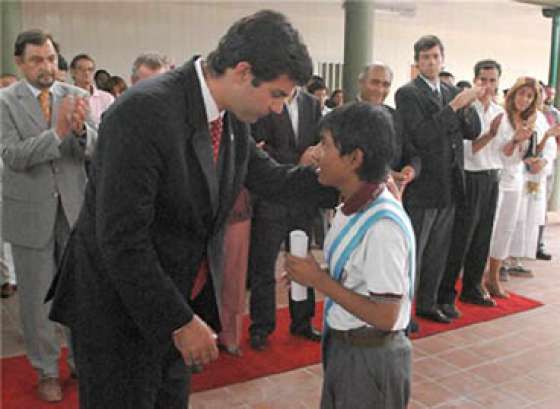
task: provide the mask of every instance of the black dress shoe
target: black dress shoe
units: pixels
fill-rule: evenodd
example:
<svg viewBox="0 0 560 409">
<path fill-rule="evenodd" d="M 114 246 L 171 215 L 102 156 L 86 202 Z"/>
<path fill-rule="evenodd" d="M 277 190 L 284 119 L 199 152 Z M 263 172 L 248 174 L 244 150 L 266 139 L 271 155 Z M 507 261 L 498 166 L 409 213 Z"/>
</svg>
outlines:
<svg viewBox="0 0 560 409">
<path fill-rule="evenodd" d="M 536 258 L 539 260 L 550 261 L 552 258 L 551 254 L 546 253 L 544 250 L 538 250 L 536 254 Z"/>
<path fill-rule="evenodd" d="M 257 334 L 251 334 L 250 337 L 250 344 L 251 348 L 255 350 L 260 351 L 264 350 L 268 344 L 268 335 L 259 333 L 255 333 Z"/>
<path fill-rule="evenodd" d="M 461 312 L 458 310 L 454 304 L 441 304 L 440 303 L 439 308 L 443 314 L 444 314 L 451 319 L 457 319 L 461 317 Z"/>
<path fill-rule="evenodd" d="M 427 310 L 416 310 L 416 316 L 420 317 L 436 322 L 448 324 L 451 323 L 451 319 L 445 315 L 442 311 L 435 307 L 434 308 Z"/>
<path fill-rule="evenodd" d="M 471 304 L 487 307 L 495 307 L 496 303 L 490 296 L 486 295 L 464 295 L 462 294 L 459 298 L 461 302 Z"/>
<path fill-rule="evenodd" d="M 291 335 L 302 337 L 314 342 L 320 342 L 322 337 L 322 335 L 320 331 L 310 326 L 310 327 L 306 328 L 302 330 L 294 331 L 290 331 Z"/>
</svg>

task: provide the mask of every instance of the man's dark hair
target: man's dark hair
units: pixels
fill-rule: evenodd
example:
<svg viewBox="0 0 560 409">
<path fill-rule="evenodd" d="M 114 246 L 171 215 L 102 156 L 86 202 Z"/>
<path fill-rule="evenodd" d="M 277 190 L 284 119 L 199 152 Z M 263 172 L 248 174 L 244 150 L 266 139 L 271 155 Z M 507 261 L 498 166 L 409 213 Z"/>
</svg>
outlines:
<svg viewBox="0 0 560 409">
<path fill-rule="evenodd" d="M 68 71 L 68 64 L 65 58 L 60 54 L 58 54 L 58 70 L 61 71 Z"/>
<path fill-rule="evenodd" d="M 312 94 L 318 90 L 326 90 L 327 88 L 325 83 L 322 77 L 317 76 L 313 76 L 309 82 L 307 84 L 307 91 Z"/>
<path fill-rule="evenodd" d="M 80 54 L 76 55 L 72 60 L 70 64 L 70 68 L 72 69 L 76 69 L 77 65 L 80 60 L 87 60 L 93 63 L 95 67 L 95 62 L 93 58 L 87 54 L 83 53 Z"/>
<path fill-rule="evenodd" d="M 443 72 L 442 70 L 439 74 L 440 79 L 442 77 L 453 77 L 454 79 L 454 75 L 451 72 L 443 70 Z"/>
<path fill-rule="evenodd" d="M 440 49 L 442 56 L 444 55 L 444 48 L 442 43 L 438 37 L 434 35 L 425 35 L 415 42 L 414 47 L 414 58 L 416 62 L 419 60 L 419 56 L 421 51 L 426 51 L 431 49 L 437 45 Z"/>
<path fill-rule="evenodd" d="M 251 66 L 251 71 L 254 76 L 253 85 L 257 86 L 264 81 L 272 81 L 284 74 L 298 85 L 304 85 L 312 74 L 313 68 L 307 48 L 303 43 L 299 34 L 293 27 L 283 14 L 269 10 L 263 10 L 252 15 L 245 17 L 233 24 L 221 39 L 216 49 L 210 53 L 207 59 L 210 70 L 217 76 L 223 75 L 228 68 L 233 68 L 240 62 L 247 61 Z"/>
<path fill-rule="evenodd" d="M 330 112 L 320 121 L 319 128 L 321 132 L 329 131 L 341 155 L 346 155 L 359 148 L 363 153 L 363 164 L 357 172 L 361 180 L 369 182 L 379 182 L 384 180 L 387 175 L 394 151 L 395 132 L 391 116 L 383 106 L 377 106 L 364 102 L 353 102 L 342 106 Z"/>
<path fill-rule="evenodd" d="M 464 80 L 462 80 L 456 83 L 456 87 L 462 90 L 466 88 L 472 88 L 472 84 L 468 81 Z"/>
<path fill-rule="evenodd" d="M 494 60 L 489 59 L 485 59 L 480 61 L 475 64 L 474 69 L 474 77 L 477 78 L 480 73 L 481 70 L 490 69 L 496 69 L 498 72 L 498 77 L 500 77 L 502 73 L 502 69 L 500 64 Z"/>
<path fill-rule="evenodd" d="M 49 40 L 54 44 L 53 38 L 50 34 L 39 29 L 33 29 L 19 33 L 16 39 L 14 49 L 14 56 L 18 57 L 22 57 L 24 53 L 26 46 L 29 44 L 40 46 L 44 45 Z"/>
</svg>

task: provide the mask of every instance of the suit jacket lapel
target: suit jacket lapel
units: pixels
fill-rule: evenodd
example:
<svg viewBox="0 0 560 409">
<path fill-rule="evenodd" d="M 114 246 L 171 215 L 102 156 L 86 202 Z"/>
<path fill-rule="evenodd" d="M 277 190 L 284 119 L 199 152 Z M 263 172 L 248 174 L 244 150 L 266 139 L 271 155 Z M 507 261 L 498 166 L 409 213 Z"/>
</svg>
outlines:
<svg viewBox="0 0 560 409">
<path fill-rule="evenodd" d="M 437 98 L 435 96 L 432 90 L 428 84 L 419 76 L 415 79 L 415 83 L 417 87 L 418 88 L 419 88 L 421 92 L 427 96 L 429 100 L 441 108 L 442 106 L 442 102 Z"/>
<path fill-rule="evenodd" d="M 185 94 L 189 111 L 187 114 L 187 125 L 190 129 L 186 129 L 186 135 L 190 135 L 190 140 L 202 170 L 209 191 L 211 204 L 214 216 L 215 216 L 218 210 L 219 196 L 219 187 L 217 174 L 214 162 L 209 129 L 204 103 L 200 86 L 194 65 L 195 56 L 192 60 L 186 63 L 182 68 L 185 78 Z"/>
<path fill-rule="evenodd" d="M 224 128 L 226 132 L 222 135 L 221 158 L 221 170 L 219 197 L 220 197 L 220 204 L 216 218 L 216 225 L 220 226 L 223 220 L 229 216 L 230 207 L 230 200 L 234 200 L 235 198 L 232 199 L 234 186 L 235 166 L 235 137 L 230 113 L 226 113 L 224 120 Z"/>
<path fill-rule="evenodd" d="M 209 189 L 210 197 L 213 212 L 215 216 L 218 209 L 218 198 L 219 190 L 217 174 L 214 162 L 212 150 L 210 142 L 210 135 L 208 129 L 197 129 L 192 136 L 191 139 L 193 147 L 203 172 L 207 184 Z"/>
<path fill-rule="evenodd" d="M 38 101 L 33 94 L 25 82 L 21 81 L 18 85 L 17 94 L 23 108 L 35 123 L 42 129 L 47 129 L 48 126 L 44 117 Z"/>
<path fill-rule="evenodd" d="M 302 103 L 302 97 L 301 93 L 304 91 L 300 91 L 297 97 L 298 101 L 297 100 L 298 106 L 298 130 L 297 141 L 296 146 L 301 146 L 304 138 L 305 138 L 309 135 L 305 135 L 305 124 L 307 123 L 307 119 L 310 114 L 307 109 L 307 104 Z"/>
</svg>

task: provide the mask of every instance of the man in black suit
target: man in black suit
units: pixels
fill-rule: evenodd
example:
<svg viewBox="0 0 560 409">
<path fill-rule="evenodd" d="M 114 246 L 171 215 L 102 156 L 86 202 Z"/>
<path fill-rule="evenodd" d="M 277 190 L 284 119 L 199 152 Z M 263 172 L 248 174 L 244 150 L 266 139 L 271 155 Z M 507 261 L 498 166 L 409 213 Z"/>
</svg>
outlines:
<svg viewBox="0 0 560 409">
<path fill-rule="evenodd" d="M 390 91 L 393 78 L 393 72 L 389 66 L 381 62 L 375 62 L 365 67 L 358 77 L 359 93 L 357 100 L 368 102 L 374 105 L 382 105 L 391 115 L 395 129 L 395 153 L 392 161 L 391 161 L 392 175 L 401 190 L 417 176 L 419 175 L 421 168 L 421 162 L 412 145 L 404 132 L 402 119 L 397 111 L 390 106 L 384 103 Z"/>
<path fill-rule="evenodd" d="M 263 11 L 240 20 L 231 27 L 207 59 L 195 57 L 180 68 L 138 84 L 120 98 L 106 113 L 100 129 L 100 138 L 82 210 L 49 295 L 54 297 L 50 318 L 69 326 L 73 332 L 79 383 L 80 408 L 84 409 L 129 408 L 150 408 L 183 409 L 187 407 L 191 364 L 204 365 L 217 358 L 216 332 L 220 330 L 218 309 L 221 295 L 224 227 L 234 201 L 243 185 L 261 195 L 291 202 L 305 195 L 307 201 L 325 199 L 330 206 L 336 195 L 321 188 L 312 169 L 278 165 L 256 146 L 246 125 L 271 112 L 281 112 L 284 100 L 297 84 L 304 84 L 312 73 L 312 63 L 298 33 L 281 13 Z"/>
<path fill-rule="evenodd" d="M 440 81 L 438 76 L 443 64 L 444 52 L 442 43 L 436 36 L 428 35 L 420 38 L 414 45 L 414 57 L 419 73 L 418 77 L 399 89 L 396 94 L 397 111 L 402 117 L 405 132 L 421 158 L 422 166 L 422 174 L 407 186 L 404 195 L 404 202 L 413 224 L 417 241 L 417 270 L 416 315 L 438 322 L 449 323 L 450 319 L 437 307 L 437 294 L 444 271 L 452 230 L 456 203 L 464 200 L 463 139 L 475 139 L 480 133 L 480 121 L 476 112 L 469 106 L 483 90 L 477 87 L 460 92 L 455 88 Z"/>
<path fill-rule="evenodd" d="M 275 272 L 276 261 L 281 244 L 287 237 L 290 230 L 303 229 L 311 238 L 311 230 L 314 213 L 312 209 L 306 209 L 296 204 L 288 206 L 258 195 L 254 201 L 249 264 L 249 271 L 251 295 L 250 300 L 250 314 L 252 322 L 250 328 L 250 344 L 254 349 L 261 350 L 266 347 L 269 335 L 274 331 L 276 322 Z M 281 113 L 272 113 L 258 121 L 253 127 L 254 138 L 271 157 L 281 164 L 297 164 L 308 149 L 319 142 L 316 128 L 321 117 L 320 102 L 301 88 L 295 88 L 294 93 L 286 102 Z M 296 301 L 289 297 L 289 308 L 291 320 L 290 333 L 318 342 L 321 338 L 320 333 L 311 326 L 311 320 L 315 312 L 315 304 L 314 289 L 308 288 L 306 300 Z"/>
</svg>

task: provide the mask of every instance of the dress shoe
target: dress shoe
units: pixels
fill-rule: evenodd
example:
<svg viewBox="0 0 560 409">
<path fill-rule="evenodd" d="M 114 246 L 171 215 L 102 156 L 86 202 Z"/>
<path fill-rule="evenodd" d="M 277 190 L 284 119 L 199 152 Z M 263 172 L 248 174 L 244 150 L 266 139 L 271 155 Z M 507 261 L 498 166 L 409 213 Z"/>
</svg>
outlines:
<svg viewBox="0 0 560 409">
<path fill-rule="evenodd" d="M 302 330 L 294 331 L 290 331 L 291 335 L 302 337 L 314 342 L 320 342 L 322 337 L 322 335 L 320 331 L 311 326 Z"/>
<path fill-rule="evenodd" d="M 268 345 L 268 335 L 259 333 L 255 333 L 257 334 L 251 334 L 250 337 L 250 344 L 251 348 L 255 350 L 260 351 L 264 350 Z"/>
<path fill-rule="evenodd" d="M 456 307 L 454 304 L 441 304 L 438 306 L 441 312 L 451 319 L 457 319 L 461 317 L 461 313 Z"/>
<path fill-rule="evenodd" d="M 62 390 L 58 378 L 49 377 L 40 379 L 38 387 L 38 395 L 40 399 L 46 402 L 58 402 L 62 400 Z"/>
<path fill-rule="evenodd" d="M 12 296 L 16 292 L 17 288 L 17 286 L 9 283 L 5 283 L 1 286 L 0 293 L 0 297 L 3 298 L 8 298 Z"/>
<path fill-rule="evenodd" d="M 540 260 L 549 261 L 553 258 L 552 257 L 551 254 L 545 252 L 544 250 L 540 249 L 539 249 L 536 254 L 536 259 Z"/>
<path fill-rule="evenodd" d="M 436 322 L 448 324 L 451 323 L 451 319 L 447 316 L 439 309 L 436 307 L 428 310 L 416 310 L 416 316 Z"/>
<path fill-rule="evenodd" d="M 487 294 L 483 295 L 465 295 L 461 294 L 459 298 L 461 302 L 469 304 L 477 305 L 487 307 L 494 307 L 496 306 L 496 302 L 488 295 Z"/>
<path fill-rule="evenodd" d="M 508 273 L 513 276 L 520 277 L 530 278 L 534 277 L 534 273 L 530 269 L 524 268 L 521 264 L 516 266 L 511 267 L 508 269 Z"/>
</svg>

